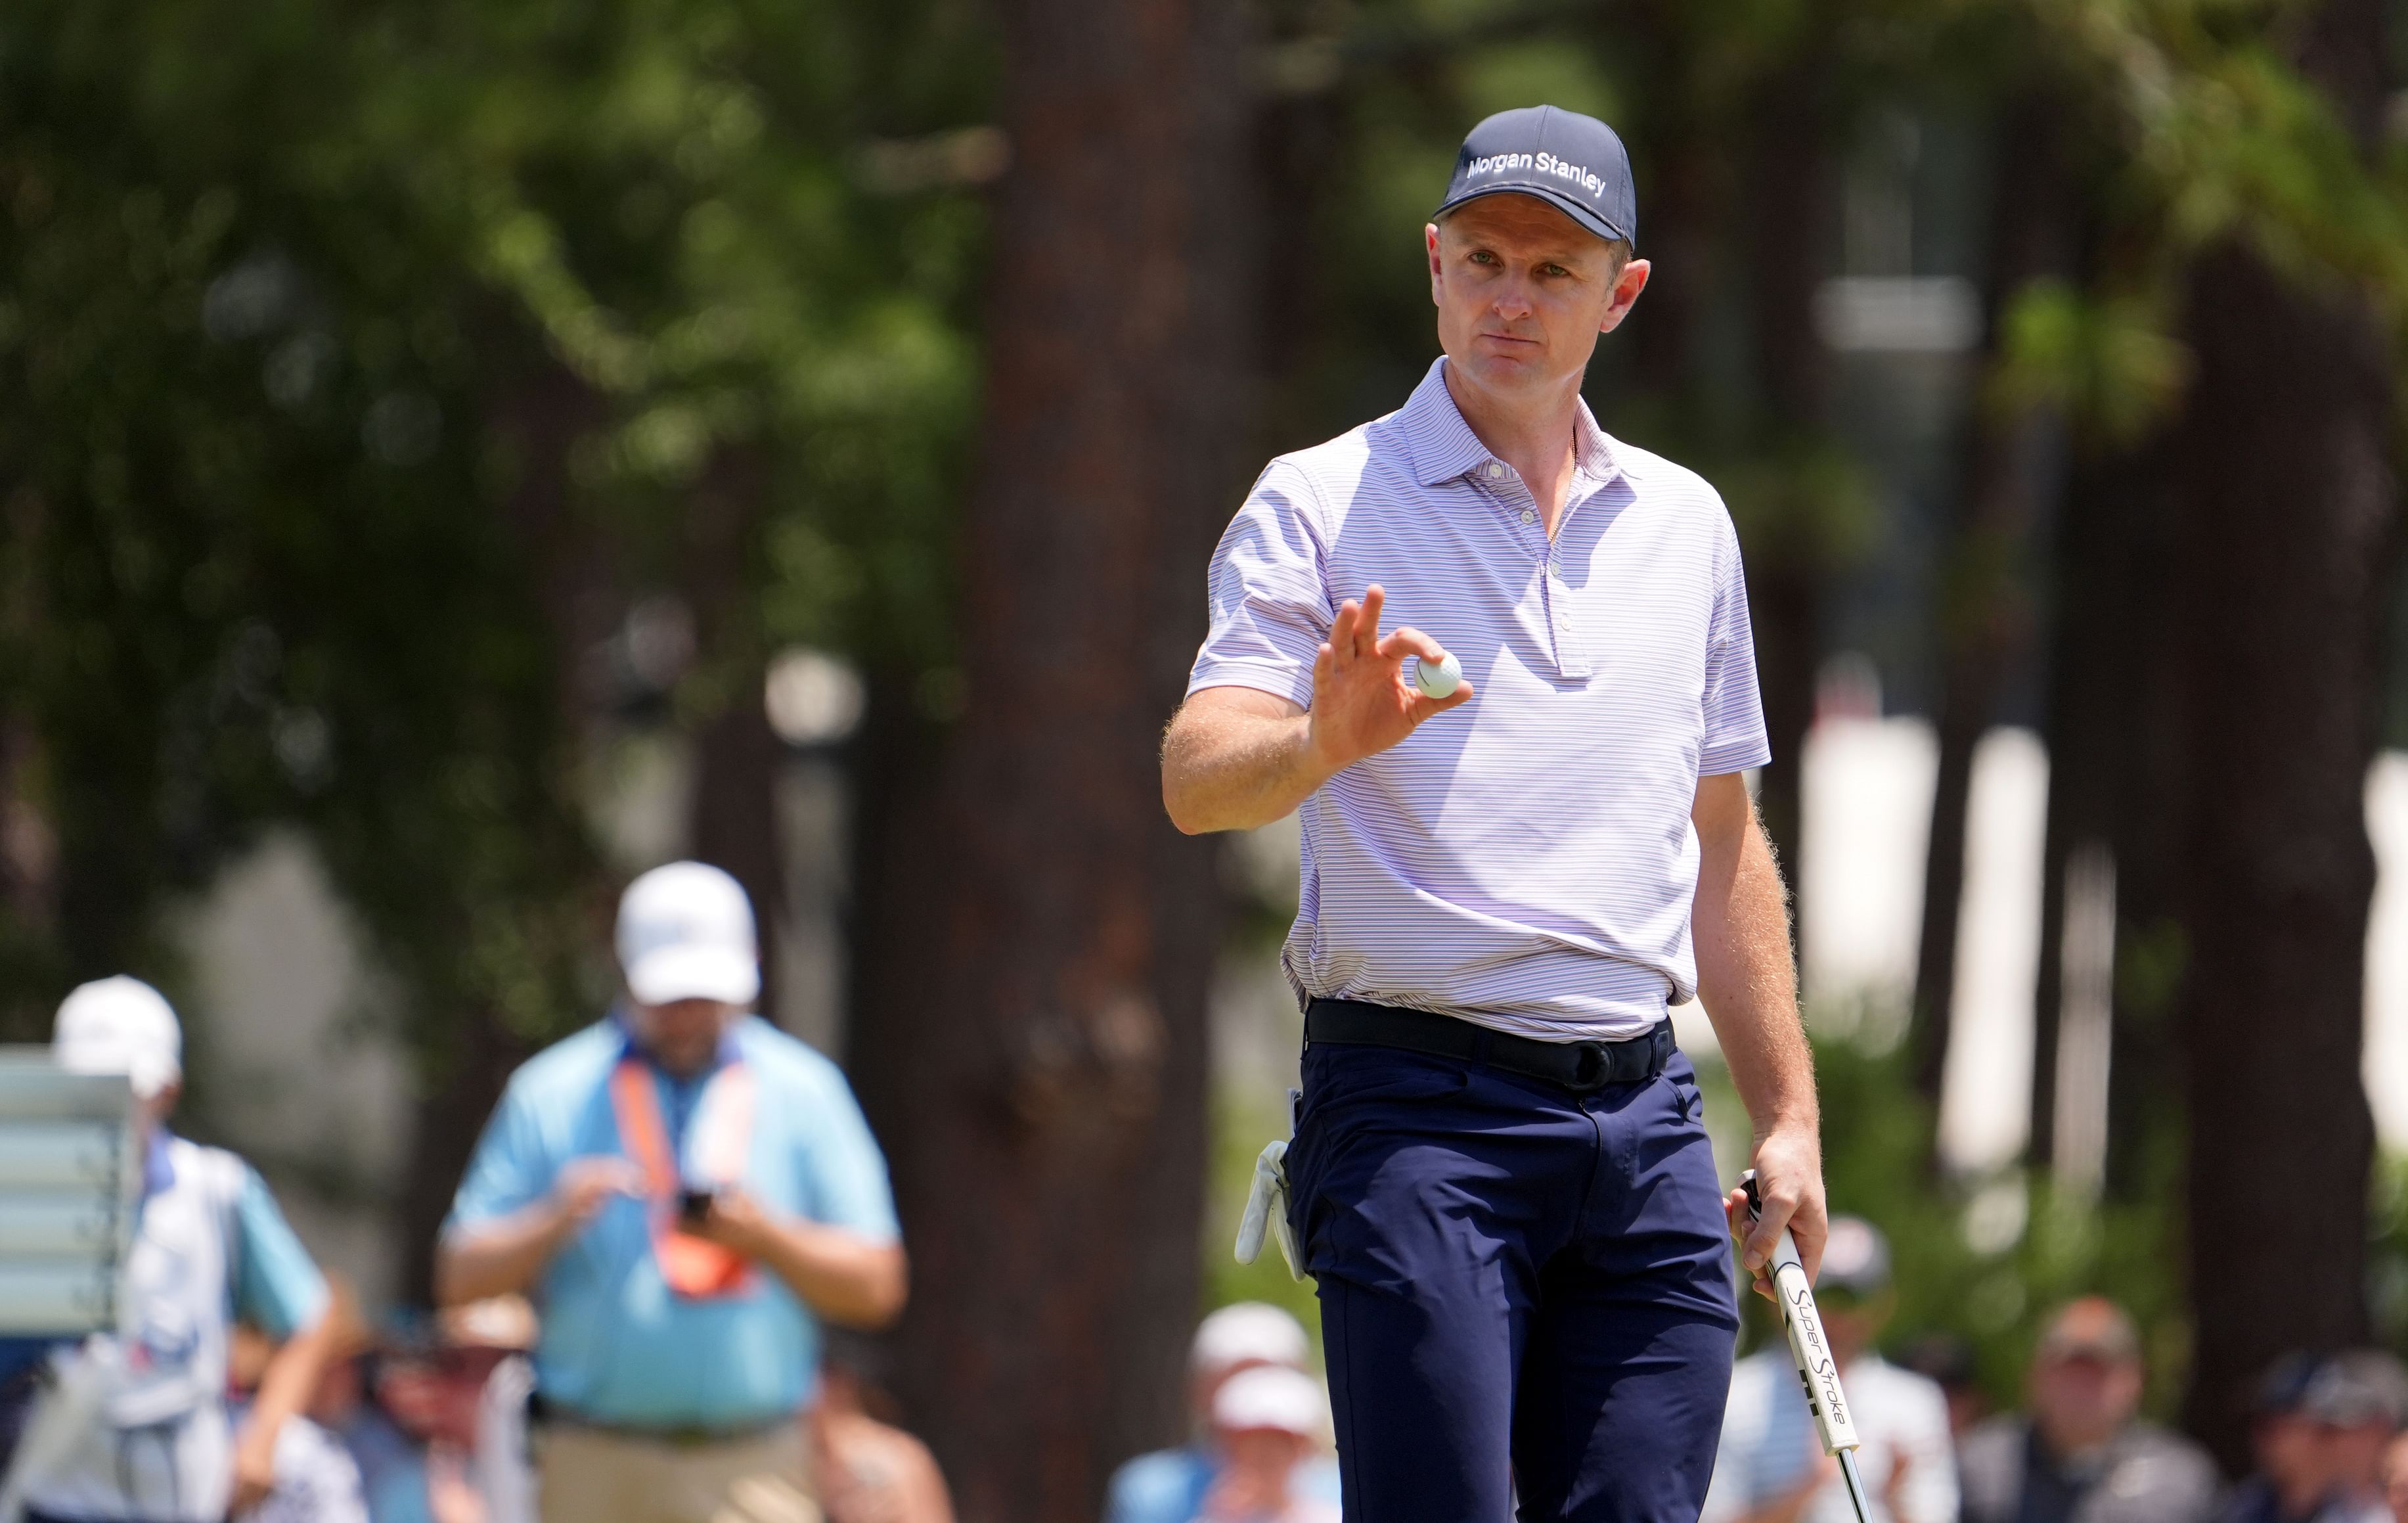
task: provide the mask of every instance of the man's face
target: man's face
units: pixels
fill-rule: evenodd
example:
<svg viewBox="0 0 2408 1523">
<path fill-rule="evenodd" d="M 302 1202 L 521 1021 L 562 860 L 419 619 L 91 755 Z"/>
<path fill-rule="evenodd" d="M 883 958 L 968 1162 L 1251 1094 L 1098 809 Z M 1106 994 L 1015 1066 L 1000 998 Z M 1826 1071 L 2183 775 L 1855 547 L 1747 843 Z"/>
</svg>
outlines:
<svg viewBox="0 0 2408 1523">
<path fill-rule="evenodd" d="M 1268 1476 L 1285 1478 L 1311 1454 L 1311 1441 L 1300 1435 L 1276 1429 L 1227 1430 L 1216 1430 L 1217 1443 L 1231 1468 Z"/>
<path fill-rule="evenodd" d="M 2384 1456 L 2396 1431 L 2387 1420 L 2372 1419 L 2353 1424 L 2323 1426 L 2322 1434 L 2329 1467 L 2336 1483 L 2348 1488 L 2355 1494 L 2371 1494 L 2382 1487 Z"/>
<path fill-rule="evenodd" d="M 1833 1355 L 1843 1368 L 1873 1345 L 1895 1305 L 1895 1297 L 1885 1290 L 1869 1297 L 1852 1289 L 1834 1285 L 1817 1293 L 1817 1308 Z"/>
<path fill-rule="evenodd" d="M 741 1012 L 739 1006 L 696 998 L 651 1006 L 631 1001 L 629 1008 L 630 1024 L 642 1044 L 664 1068 L 676 1074 L 688 1075 L 702 1072 L 713 1064 L 722 1035 Z"/>
<path fill-rule="evenodd" d="M 2318 1425 L 2298 1413 L 2282 1413 L 2261 1416 L 2253 1427 L 2253 1445 L 2259 1467 L 2274 1485 L 2287 1507 L 2296 1512 L 2322 1492 L 2329 1476 Z"/>
<path fill-rule="evenodd" d="M 2099 1353 L 2082 1352 L 2042 1358 L 2032 1366 L 2030 1390 L 2034 1417 L 2052 1444 L 2061 1452 L 2080 1452 L 2104 1442 L 2118 1432 L 2137 1409 L 2143 1385 L 2142 1369 L 2136 1360 L 2110 1358 Z"/>
<path fill-rule="evenodd" d="M 1578 383 L 1600 334 L 1618 325 L 1647 281 L 1647 262 L 1632 259 L 1617 272 L 1612 246 L 1547 203 L 1532 196 L 1510 193 L 1487 195 L 1466 204 L 1425 231 L 1433 299 L 1438 308 L 1440 346 L 1467 382 L 1502 399 L 1526 398 Z"/>
</svg>

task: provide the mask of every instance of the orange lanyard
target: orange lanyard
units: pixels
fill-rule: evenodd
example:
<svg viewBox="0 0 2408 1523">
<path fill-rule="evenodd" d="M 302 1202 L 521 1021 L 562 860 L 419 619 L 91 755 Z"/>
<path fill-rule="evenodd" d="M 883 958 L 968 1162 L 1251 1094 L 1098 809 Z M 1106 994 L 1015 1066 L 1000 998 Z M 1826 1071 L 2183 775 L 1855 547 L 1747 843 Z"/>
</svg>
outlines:
<svg viewBox="0 0 2408 1523">
<path fill-rule="evenodd" d="M 752 1289 L 751 1265 L 742 1257 L 721 1244 L 682 1230 L 679 1224 L 682 1178 L 663 1123 L 654 1079 L 644 1062 L 629 1054 L 615 1067 L 609 1085 L 622 1145 L 645 1175 L 648 1214 L 656 1260 L 670 1289 L 684 1298 L 706 1299 L 745 1294 Z M 738 1184 L 751 1141 L 753 1105 L 753 1077 L 740 1060 L 723 1067 L 709 1083 L 694 1124 L 710 1127 L 698 1140 L 699 1161 L 714 1185 Z"/>
</svg>

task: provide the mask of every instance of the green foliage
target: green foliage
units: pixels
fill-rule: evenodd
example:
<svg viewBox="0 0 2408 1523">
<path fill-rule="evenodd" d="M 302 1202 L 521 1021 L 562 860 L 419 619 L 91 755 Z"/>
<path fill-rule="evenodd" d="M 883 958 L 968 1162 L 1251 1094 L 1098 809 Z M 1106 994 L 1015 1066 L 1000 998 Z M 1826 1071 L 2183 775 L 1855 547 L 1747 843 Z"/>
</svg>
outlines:
<svg viewBox="0 0 2408 1523">
<path fill-rule="evenodd" d="M 1204 1311 L 1242 1300 L 1263 1301 L 1283 1307 L 1297 1316 L 1319 1347 L 1319 1315 L 1313 1283 L 1293 1277 L 1275 1243 L 1268 1241 L 1253 1265 L 1239 1264 L 1232 1249 L 1260 1151 L 1267 1142 L 1288 1135 L 1288 1126 L 1278 1103 L 1263 1104 L 1261 1097 L 1225 1093 L 1216 1099 L 1211 1122 L 1207 1218 L 1202 1234 Z"/>
<path fill-rule="evenodd" d="M 2003 412 L 2046 407 L 2078 422 L 2108 448 L 2130 447 L 2171 416 L 2189 378 L 2190 355 L 2173 333 L 2173 313 L 2168 309 L 2165 295 L 2086 294 L 2062 280 L 2038 281 L 2014 295 L 2002 319 L 2003 336 L 1985 401 Z"/>
<path fill-rule="evenodd" d="M 2105 1294 L 2125 1306 L 2140 1323 L 2150 1357 L 2151 1400 L 2157 1410 L 2170 1412 L 2187 1369 L 2188 1341 L 2170 1171 L 2134 1203 L 2083 1201 L 2017 1171 L 1969 1185 L 1930 1177 L 1927 1161 L 1932 1118 L 1910 1084 L 1903 1048 L 1874 1056 L 1845 1042 L 1820 1042 L 1816 1054 L 1825 1128 L 1826 1178 L 1833 1211 L 1864 1216 L 1884 1230 L 1893 1249 L 1898 1303 L 1884 1342 L 1895 1349 L 1922 1333 L 1942 1332 L 1964 1339 L 1975 1352 L 1982 1379 L 1994 1402 L 2012 1406 L 2019 1398 L 2023 1371 L 2042 1322 L 2055 1308 L 2082 1294 Z"/>
<path fill-rule="evenodd" d="M 968 309 L 983 221 L 959 183 L 896 187 L 864 175 L 863 145 L 975 122 L 988 89 L 985 33 L 964 5 L 676 3 L 398 7 L 111 0 L 13 7 L 0 30 L 0 489 L 9 583 L 27 592 L 0 630 L 0 710 L 28 739 L 13 783 L 58 839 L 55 904 L 0 917 L 0 997 L 30 1035 L 66 979 L 158 962 L 150 927 L 165 897 L 199 884 L 272 820 L 308 827 L 394 978 L 432 1082 L 469 1017 L 534 1042 L 593 1011 L 606 884 L 578 786 L 591 733 L 615 699 L 593 673 L 616 608 L 681 579 L 693 499 L 707 473 L 739 453 L 761 483 L 737 575 L 678 711 L 707 716 L 773 639 L 896 650 L 904 664 L 936 665 L 948 643 L 946 523 L 975 390 Z"/>
</svg>

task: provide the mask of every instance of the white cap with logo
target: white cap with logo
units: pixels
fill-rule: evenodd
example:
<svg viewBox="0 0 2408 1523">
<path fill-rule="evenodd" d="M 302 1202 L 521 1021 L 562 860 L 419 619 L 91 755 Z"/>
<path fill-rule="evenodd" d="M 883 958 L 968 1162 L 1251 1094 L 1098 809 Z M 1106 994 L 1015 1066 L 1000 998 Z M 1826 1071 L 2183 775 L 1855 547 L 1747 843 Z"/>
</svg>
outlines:
<svg viewBox="0 0 2408 1523">
<path fill-rule="evenodd" d="M 52 1054 L 59 1066 L 73 1073 L 126 1075 L 136 1097 L 148 1100 L 181 1078 L 181 1028 L 168 1002 L 151 985 L 128 976 L 120 975 L 81 984 L 70 993 L 56 1013 Z"/>
<path fill-rule="evenodd" d="M 689 861 L 669 864 L 641 874 L 626 889 L 619 909 L 616 937 L 618 955 L 629 992 L 641 1003 L 653 1006 L 694 998 L 743 1006 L 758 997 L 760 985 L 754 923 L 748 898 L 736 880 L 719 868 Z"/>
</svg>

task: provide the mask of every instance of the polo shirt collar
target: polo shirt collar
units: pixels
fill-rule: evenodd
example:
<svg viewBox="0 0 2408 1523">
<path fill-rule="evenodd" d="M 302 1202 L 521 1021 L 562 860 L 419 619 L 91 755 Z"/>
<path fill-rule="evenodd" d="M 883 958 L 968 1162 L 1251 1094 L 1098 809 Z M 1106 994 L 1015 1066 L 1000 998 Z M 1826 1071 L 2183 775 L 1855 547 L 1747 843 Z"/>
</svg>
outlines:
<svg viewBox="0 0 2408 1523">
<path fill-rule="evenodd" d="M 721 1036 L 711 1069 L 698 1074 L 681 1077 L 666 1070 L 647 1048 L 634 1029 L 624 1006 L 622 1002 L 611 1007 L 609 1018 L 620 1040 L 623 1057 L 634 1056 L 674 1084 L 687 1084 L 709 1078 L 719 1070 L 742 1060 L 743 1056 L 739 1032 L 746 1017 L 741 1015 L 730 1023 Z"/>
<path fill-rule="evenodd" d="M 1445 381 L 1446 358 L 1442 354 L 1432 365 L 1399 413 L 1417 483 L 1426 487 L 1455 480 L 1498 458 L 1479 438 L 1459 410 Z M 1620 472 L 1611 440 L 1597 423 L 1584 399 L 1577 402 L 1574 442 L 1576 470 L 1601 484 Z"/>
</svg>

